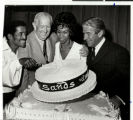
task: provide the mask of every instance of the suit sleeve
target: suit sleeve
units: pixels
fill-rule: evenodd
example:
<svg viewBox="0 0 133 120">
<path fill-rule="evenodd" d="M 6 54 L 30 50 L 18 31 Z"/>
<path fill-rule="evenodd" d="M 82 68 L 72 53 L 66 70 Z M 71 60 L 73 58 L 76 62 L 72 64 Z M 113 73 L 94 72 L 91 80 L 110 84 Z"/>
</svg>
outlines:
<svg viewBox="0 0 133 120">
<path fill-rule="evenodd" d="M 116 70 L 116 74 L 113 76 L 116 84 L 114 84 L 114 91 L 116 94 L 117 95 L 125 101 L 129 100 L 130 88 L 130 60 L 129 53 L 127 51 L 121 50 L 123 51 L 118 51 L 117 55 L 116 56 L 116 68 L 115 66 Z"/>
</svg>

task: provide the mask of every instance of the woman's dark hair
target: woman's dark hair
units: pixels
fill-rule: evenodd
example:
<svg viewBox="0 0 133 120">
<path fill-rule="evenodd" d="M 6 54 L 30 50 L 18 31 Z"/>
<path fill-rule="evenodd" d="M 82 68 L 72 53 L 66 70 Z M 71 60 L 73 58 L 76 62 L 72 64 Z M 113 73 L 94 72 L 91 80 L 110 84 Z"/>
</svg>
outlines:
<svg viewBox="0 0 133 120">
<path fill-rule="evenodd" d="M 57 32 L 58 25 L 59 27 L 60 25 L 64 27 L 68 27 L 69 29 L 70 35 L 70 39 L 73 41 L 75 41 L 79 43 L 77 40 L 77 38 L 79 39 L 80 38 L 76 36 L 80 35 L 78 34 L 77 34 L 79 30 L 80 29 L 81 29 L 82 32 L 82 29 L 81 28 L 83 28 L 78 26 L 80 26 L 77 22 L 76 18 L 75 17 L 72 13 L 68 12 L 62 12 L 58 14 L 57 15 L 54 20 L 52 27 L 52 30 L 55 32 Z"/>
</svg>

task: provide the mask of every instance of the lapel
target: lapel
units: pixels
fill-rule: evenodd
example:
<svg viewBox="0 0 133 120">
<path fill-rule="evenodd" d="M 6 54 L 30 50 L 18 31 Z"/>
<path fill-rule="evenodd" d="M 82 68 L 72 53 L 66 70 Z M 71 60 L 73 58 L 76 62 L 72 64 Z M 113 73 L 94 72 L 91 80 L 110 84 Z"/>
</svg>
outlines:
<svg viewBox="0 0 133 120">
<path fill-rule="evenodd" d="M 39 54 L 41 53 L 43 56 L 43 50 L 42 52 L 41 47 L 39 43 L 35 34 L 34 32 L 32 35 L 31 45 L 32 43 L 33 51 L 36 52 Z M 38 53 L 38 52 L 39 52 L 40 53 Z"/>
<path fill-rule="evenodd" d="M 96 56 L 92 64 L 93 64 L 97 63 L 100 59 L 104 57 L 104 54 L 105 56 L 108 51 L 109 49 L 110 44 L 109 46 L 110 42 L 107 40 L 105 40 L 104 44 L 102 46 Z"/>
<path fill-rule="evenodd" d="M 43 50 L 42 52 L 41 47 L 38 41 L 37 40 L 35 33 L 33 31 L 33 33 L 31 37 L 31 41 L 30 42 L 32 50 L 31 51 L 33 58 L 39 63 L 45 64 L 46 62 L 45 57 L 44 59 Z"/>
</svg>

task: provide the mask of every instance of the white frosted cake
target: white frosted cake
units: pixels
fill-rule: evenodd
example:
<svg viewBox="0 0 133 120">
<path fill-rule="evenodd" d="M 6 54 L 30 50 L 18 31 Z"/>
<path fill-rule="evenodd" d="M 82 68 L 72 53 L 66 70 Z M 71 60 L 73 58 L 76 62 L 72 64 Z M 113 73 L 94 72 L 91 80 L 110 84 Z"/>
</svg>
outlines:
<svg viewBox="0 0 133 120">
<path fill-rule="evenodd" d="M 19 97 L 14 99 L 6 108 L 5 111 L 6 115 L 6 119 L 19 120 L 121 120 L 119 113 L 119 109 L 114 109 L 113 105 L 109 102 L 109 98 L 102 92 L 89 98 L 88 99 L 75 102 L 70 102 L 62 104 L 55 104 L 42 102 L 35 100 L 32 94 L 31 89 L 26 89 L 22 95 L 21 93 Z"/>
<path fill-rule="evenodd" d="M 72 59 L 74 60 L 67 60 L 54 63 L 51 63 L 43 66 L 37 70 L 35 75 L 36 81 L 31 88 L 26 90 L 16 98 L 5 108 L 6 118 L 7 119 L 18 120 L 74 120 L 120 120 L 119 111 L 119 109 L 114 109 L 113 105 L 109 102 L 109 98 L 104 94 L 106 93 L 101 92 L 97 95 L 93 95 L 89 92 L 95 88 L 96 84 L 96 77 L 95 73 L 89 70 L 88 72 L 87 68 L 86 63 L 80 60 L 76 60 Z M 81 99 L 86 95 L 85 99 Z"/>
<path fill-rule="evenodd" d="M 69 59 L 71 60 L 58 61 L 45 65 L 44 65 L 37 70 L 35 74 L 35 76 L 36 82 L 33 84 L 32 89 L 33 96 L 38 100 L 46 102 L 62 102 L 78 98 L 88 93 L 94 89 L 96 85 L 96 76 L 94 72 L 90 71 L 87 70 L 87 66 L 85 61 L 80 60 L 76 59 Z"/>
<path fill-rule="evenodd" d="M 48 83 L 55 83 L 64 81 L 72 79 L 77 77 L 87 71 L 87 66 L 85 62 L 81 60 L 75 59 L 69 59 L 71 60 L 66 60 L 58 61 L 44 65 L 37 70 L 35 74 L 35 77 L 37 81 Z M 52 91 L 52 88 L 51 89 Z"/>
</svg>

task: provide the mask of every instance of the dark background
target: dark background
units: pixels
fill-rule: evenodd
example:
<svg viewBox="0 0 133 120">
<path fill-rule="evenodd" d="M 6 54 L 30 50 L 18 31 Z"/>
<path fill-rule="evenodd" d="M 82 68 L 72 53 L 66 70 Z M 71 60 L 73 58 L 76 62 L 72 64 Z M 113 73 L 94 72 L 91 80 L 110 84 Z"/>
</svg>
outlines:
<svg viewBox="0 0 133 120">
<path fill-rule="evenodd" d="M 44 11 L 50 13 L 54 19 L 58 12 L 59 13 L 63 11 L 68 11 L 73 13 L 77 19 L 77 21 L 81 24 L 86 19 L 90 17 L 101 17 L 104 21 L 107 29 L 112 37 L 112 41 L 117 43 L 126 48 L 130 51 L 130 6 L 97 6 L 79 5 L 62 5 L 56 6 L 58 5 L 54 5 L 32 6 L 17 6 L 12 6 L 6 5 L 5 8 L 5 21 L 4 25 L 5 25 L 12 20 L 22 20 L 26 22 L 28 30 L 28 33 L 32 31 L 33 29 L 32 24 L 34 17 L 34 16 L 37 12 L 41 12 Z"/>
<path fill-rule="evenodd" d="M 113 2 L 117 1 L 115 2 L 120 1 L 124 1 L 122 2 L 127 1 L 133 1 L 133 0 L 104 0 L 107 1 L 115 1 Z"/>
</svg>

